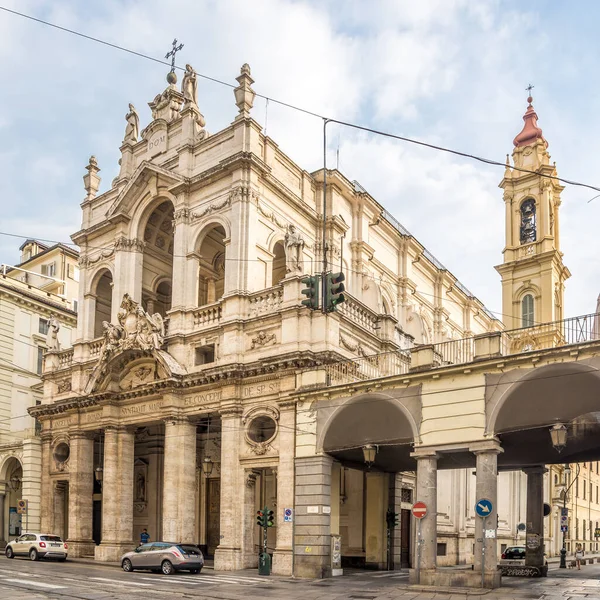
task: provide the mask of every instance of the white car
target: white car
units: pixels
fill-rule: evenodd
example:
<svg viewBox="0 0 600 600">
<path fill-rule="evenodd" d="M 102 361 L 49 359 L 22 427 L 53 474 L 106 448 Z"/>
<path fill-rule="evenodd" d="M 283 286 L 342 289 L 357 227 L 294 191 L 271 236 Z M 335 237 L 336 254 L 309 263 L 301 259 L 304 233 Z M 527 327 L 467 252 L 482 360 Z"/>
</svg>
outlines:
<svg viewBox="0 0 600 600">
<path fill-rule="evenodd" d="M 17 556 L 28 556 L 33 562 L 42 558 L 55 558 L 62 562 L 66 561 L 68 554 L 68 544 L 62 540 L 59 536 L 51 534 L 31 533 L 25 533 L 8 543 L 5 550 L 5 554 L 7 558 L 11 559 Z"/>
</svg>

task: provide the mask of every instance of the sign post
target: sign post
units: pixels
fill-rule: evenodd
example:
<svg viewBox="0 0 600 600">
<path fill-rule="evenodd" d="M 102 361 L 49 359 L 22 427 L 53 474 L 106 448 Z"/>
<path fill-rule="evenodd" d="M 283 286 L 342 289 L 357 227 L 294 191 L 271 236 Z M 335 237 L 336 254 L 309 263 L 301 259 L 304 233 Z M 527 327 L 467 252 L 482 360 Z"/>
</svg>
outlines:
<svg viewBox="0 0 600 600">
<path fill-rule="evenodd" d="M 491 501 L 487 499 L 481 499 L 476 502 L 475 509 L 476 514 L 482 519 L 481 557 L 481 587 L 485 588 L 485 549 L 487 534 L 486 530 L 487 518 L 493 511 L 493 505 Z"/>
<path fill-rule="evenodd" d="M 25 532 L 29 531 L 28 530 L 28 500 L 26 499 L 19 499 L 17 502 L 17 513 L 21 515 L 25 514 Z"/>
<path fill-rule="evenodd" d="M 427 507 L 425 503 L 421 501 L 417 501 L 413 506 L 411 511 L 414 518 L 416 518 L 418 522 L 417 541 L 417 555 L 416 576 L 417 584 L 420 584 L 420 577 L 421 555 L 422 543 L 423 543 L 421 530 L 422 520 L 427 514 Z"/>
</svg>

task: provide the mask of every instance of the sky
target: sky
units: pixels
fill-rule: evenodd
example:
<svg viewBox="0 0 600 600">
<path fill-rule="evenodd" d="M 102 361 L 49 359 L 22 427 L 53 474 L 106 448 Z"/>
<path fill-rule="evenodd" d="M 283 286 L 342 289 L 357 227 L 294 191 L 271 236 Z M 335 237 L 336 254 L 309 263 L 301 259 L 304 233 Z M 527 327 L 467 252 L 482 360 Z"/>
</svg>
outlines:
<svg viewBox="0 0 600 600">
<path fill-rule="evenodd" d="M 600 43 L 595 27 L 600 19 L 600 2 L 584 0 L 569 3 L 556 0 L 515 1 L 429 0 L 255 0 L 86 0 L 0 0 L 1 5 L 162 60 L 174 37 L 185 44 L 176 64 L 191 63 L 197 72 L 233 84 L 242 64 L 249 63 L 257 92 L 327 116 L 504 162 L 522 125 L 529 83 L 533 84 L 534 105 L 560 176 L 599 187 L 600 98 L 597 68 Z M 143 129 L 151 119 L 147 103 L 165 88 L 166 66 L 0 11 L 0 238 L 0 263 L 16 264 L 22 239 L 12 235 L 68 242 L 81 223 L 80 205 L 85 195 L 82 179 L 90 155 L 96 155 L 102 179 L 100 192 L 107 190 L 117 173 L 128 102 L 137 106 Z M 333 167 L 339 150 L 339 168 L 349 179 L 356 180 L 385 207 L 492 311 L 501 319 L 500 277 L 492 267 L 502 262 L 504 211 L 500 182 L 504 169 L 332 124 L 329 128 L 328 162 Z M 561 251 L 573 277 L 566 284 L 565 315 L 572 316 L 594 312 L 600 287 L 599 241 L 600 197 L 588 203 L 598 192 L 568 184 L 561 197 Z M 286 153 L 309 172 L 322 167 L 322 120 L 257 98 L 252 114 Z M 237 113 L 231 88 L 201 78 L 198 103 L 211 133 L 231 124 Z"/>
</svg>

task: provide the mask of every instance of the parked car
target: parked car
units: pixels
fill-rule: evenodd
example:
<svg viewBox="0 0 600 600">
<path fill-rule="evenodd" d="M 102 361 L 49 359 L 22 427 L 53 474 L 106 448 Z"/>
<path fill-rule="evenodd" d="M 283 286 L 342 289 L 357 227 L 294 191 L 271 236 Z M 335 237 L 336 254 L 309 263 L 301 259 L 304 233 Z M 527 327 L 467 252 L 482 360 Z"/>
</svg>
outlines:
<svg viewBox="0 0 600 600">
<path fill-rule="evenodd" d="M 502 554 L 499 563 L 500 566 L 524 566 L 525 564 L 526 546 L 512 546 L 506 548 Z M 545 564 L 547 567 L 548 564 L 545 558 Z"/>
<path fill-rule="evenodd" d="M 131 572 L 137 569 L 150 570 L 157 572 L 161 572 L 165 575 L 171 575 L 176 571 L 187 570 L 195 574 L 199 573 L 204 565 L 204 558 L 198 546 L 191 544 L 183 544 L 164 542 L 153 542 L 139 545 L 135 550 L 122 555 L 121 564 L 124 571 Z"/>
<path fill-rule="evenodd" d="M 7 558 L 11 559 L 17 556 L 27 556 L 33 561 L 43 558 L 55 558 L 62 562 L 66 561 L 68 554 L 68 544 L 62 540 L 59 536 L 51 534 L 31 533 L 25 533 L 8 543 L 5 549 L 5 554 Z"/>
</svg>

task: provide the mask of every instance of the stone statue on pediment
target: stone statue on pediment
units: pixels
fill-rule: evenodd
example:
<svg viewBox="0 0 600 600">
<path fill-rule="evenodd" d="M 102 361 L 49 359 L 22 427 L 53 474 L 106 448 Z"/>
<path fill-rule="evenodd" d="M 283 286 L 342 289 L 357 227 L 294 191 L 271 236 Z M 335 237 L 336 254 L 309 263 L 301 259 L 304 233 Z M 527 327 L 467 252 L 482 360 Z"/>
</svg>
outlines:
<svg viewBox="0 0 600 600">
<path fill-rule="evenodd" d="M 60 323 L 55 315 L 51 315 L 48 325 L 48 329 L 46 341 L 48 351 L 60 351 L 60 342 L 58 337 L 58 333 L 60 329 Z"/>
<path fill-rule="evenodd" d="M 295 225 L 289 225 L 287 233 L 285 234 L 284 243 L 286 259 L 286 273 L 298 273 L 302 271 L 303 267 L 303 251 L 305 243 L 304 239 L 301 233 L 297 231 Z"/>
<path fill-rule="evenodd" d="M 134 143 L 138 141 L 139 133 L 139 117 L 134 105 L 130 103 L 129 106 L 129 113 L 125 116 L 127 123 L 123 142 L 132 142 Z"/>
<path fill-rule="evenodd" d="M 191 65 L 186 64 L 184 77 L 183 77 L 181 90 L 186 104 L 190 103 L 197 106 L 198 93 L 197 74 Z"/>
</svg>

